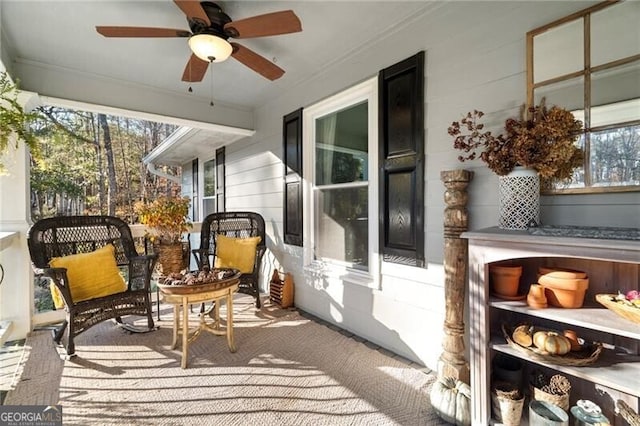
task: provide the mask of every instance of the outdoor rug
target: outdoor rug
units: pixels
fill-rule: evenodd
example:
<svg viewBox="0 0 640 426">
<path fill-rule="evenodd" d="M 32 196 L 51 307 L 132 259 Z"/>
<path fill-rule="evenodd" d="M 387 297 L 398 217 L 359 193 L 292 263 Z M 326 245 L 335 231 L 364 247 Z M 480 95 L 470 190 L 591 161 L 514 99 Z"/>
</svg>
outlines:
<svg viewBox="0 0 640 426">
<path fill-rule="evenodd" d="M 6 397 L 5 405 L 44 404 L 62 404 L 64 425 L 112 424 L 169 425 L 210 424 L 231 425 L 443 425 L 430 406 L 428 392 L 435 377 L 418 369 L 407 361 L 378 350 L 292 310 L 280 310 L 268 305 L 259 310 L 252 307 L 252 298 L 237 295 L 234 312 L 236 353 L 229 353 L 225 337 L 204 333 L 189 346 L 188 369 L 180 369 L 181 349 L 170 350 L 172 308 L 162 305 L 160 330 L 143 334 L 131 334 L 109 322 L 99 324 L 76 338 L 76 357 L 63 362 L 59 359 L 60 348 L 54 348 L 49 331 L 34 332 L 24 345 L 31 348 L 19 383 Z M 47 402 L 42 393 L 59 399 Z M 50 366 L 51 371 L 43 371 L 42 365 Z M 194 326 L 198 316 L 194 313 L 192 318 Z M 48 383 L 42 383 L 48 374 Z"/>
</svg>

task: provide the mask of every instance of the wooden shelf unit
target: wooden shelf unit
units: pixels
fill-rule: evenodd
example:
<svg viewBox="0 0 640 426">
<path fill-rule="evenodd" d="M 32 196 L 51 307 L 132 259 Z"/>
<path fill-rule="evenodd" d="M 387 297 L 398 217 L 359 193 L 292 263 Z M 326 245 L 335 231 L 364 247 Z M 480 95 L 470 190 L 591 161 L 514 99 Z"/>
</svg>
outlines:
<svg viewBox="0 0 640 426">
<path fill-rule="evenodd" d="M 566 374 L 572 384 L 571 405 L 578 399 L 590 399 L 601 405 L 606 415 L 616 425 L 625 425 L 624 420 L 614 414 L 613 405 L 617 399 L 624 399 L 637 413 L 640 402 L 640 326 L 617 315 L 595 302 L 594 295 L 600 293 L 615 293 L 619 289 L 640 289 L 640 242 L 627 240 L 608 240 L 581 238 L 534 236 L 525 231 L 508 231 L 495 228 L 463 233 L 462 237 L 469 239 L 469 303 L 472 425 L 492 425 L 490 392 L 491 378 L 491 359 L 497 353 L 504 353 L 522 360 L 526 371 L 540 367 L 550 372 Z M 526 294 L 530 284 L 536 282 L 536 273 L 539 266 L 560 266 L 587 271 L 590 281 L 584 307 L 579 309 L 565 309 L 559 308 L 533 309 L 528 307 L 525 301 L 506 301 L 490 296 L 489 267 L 491 263 L 522 264 L 523 274 L 520 284 L 520 294 Z M 534 360 L 507 345 L 500 329 L 502 323 L 513 324 L 521 321 L 560 330 L 570 328 L 577 330 L 580 336 L 605 343 L 605 350 L 596 364 L 584 367 L 562 366 Z M 528 383 L 528 377 L 523 377 L 523 382 Z"/>
</svg>

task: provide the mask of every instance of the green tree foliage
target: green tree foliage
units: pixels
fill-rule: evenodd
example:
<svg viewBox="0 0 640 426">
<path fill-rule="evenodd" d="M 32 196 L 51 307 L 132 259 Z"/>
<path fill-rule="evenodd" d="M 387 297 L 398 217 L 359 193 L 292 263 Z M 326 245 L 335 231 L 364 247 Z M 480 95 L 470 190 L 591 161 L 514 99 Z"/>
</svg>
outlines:
<svg viewBox="0 0 640 426">
<path fill-rule="evenodd" d="M 10 148 L 13 143 L 16 147 L 21 141 L 27 145 L 34 157 L 38 157 L 40 153 L 38 141 L 36 134 L 37 125 L 36 123 L 39 118 L 39 113 L 25 111 L 18 101 L 18 86 L 12 82 L 6 72 L 0 72 L 0 173 L 7 172 L 2 157 Z M 33 128 L 29 125 L 33 123 Z M 10 138 L 15 135 L 14 139 Z"/>
<path fill-rule="evenodd" d="M 132 223 L 137 222 L 133 206 L 138 201 L 145 201 L 170 193 L 179 193 L 179 187 L 174 183 L 150 174 L 142 162 L 142 158 L 146 155 L 175 130 L 176 126 L 160 123 L 72 110 L 54 107 L 42 107 L 39 112 L 46 117 L 46 125 L 38 130 L 43 155 L 36 160 L 32 159 L 31 186 L 32 215 L 34 219 L 59 215 L 84 214 L 114 214 Z M 165 168 L 166 173 L 179 174 L 175 168 Z M 105 134 L 108 138 L 105 148 Z"/>
</svg>

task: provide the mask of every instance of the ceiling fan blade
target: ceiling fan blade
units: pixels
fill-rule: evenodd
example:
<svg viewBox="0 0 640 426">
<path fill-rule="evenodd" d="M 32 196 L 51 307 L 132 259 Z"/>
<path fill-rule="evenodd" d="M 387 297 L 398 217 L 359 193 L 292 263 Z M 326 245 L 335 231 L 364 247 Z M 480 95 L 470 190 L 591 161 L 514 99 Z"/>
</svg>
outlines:
<svg viewBox="0 0 640 426">
<path fill-rule="evenodd" d="M 285 72 L 284 70 L 262 56 L 243 46 L 237 43 L 231 43 L 233 50 L 232 57 L 266 78 L 272 81 L 281 77 Z"/>
<path fill-rule="evenodd" d="M 299 19 L 291 9 L 285 11 L 275 12 L 230 22 L 224 25 L 224 30 L 230 37 L 239 38 L 247 38 L 269 36 L 299 32 L 303 30 Z"/>
<path fill-rule="evenodd" d="M 200 59 L 193 53 L 185 67 L 182 78 L 182 81 L 189 82 L 198 82 L 202 81 L 209 65 L 209 63 Z"/>
<path fill-rule="evenodd" d="M 196 18 L 201 20 L 205 23 L 207 27 L 211 25 L 210 19 L 209 18 L 202 7 L 199 1 L 187 0 L 174 0 L 174 3 L 181 9 L 188 19 Z"/>
<path fill-rule="evenodd" d="M 162 28 L 142 27 L 110 26 L 96 26 L 96 31 L 106 37 L 188 37 L 192 34 L 188 31 L 179 29 Z"/>
</svg>

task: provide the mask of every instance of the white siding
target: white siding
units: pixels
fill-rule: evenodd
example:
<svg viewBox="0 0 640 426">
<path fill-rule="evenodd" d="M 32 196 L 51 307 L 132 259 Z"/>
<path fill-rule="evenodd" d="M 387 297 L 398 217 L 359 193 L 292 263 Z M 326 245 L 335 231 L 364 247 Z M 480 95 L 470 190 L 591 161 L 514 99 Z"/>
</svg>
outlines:
<svg viewBox="0 0 640 426">
<path fill-rule="evenodd" d="M 315 78 L 283 93 L 281 97 L 256 111 L 254 119 L 256 135 L 227 147 L 227 210 L 254 210 L 264 215 L 267 226 L 269 252 L 265 258 L 266 281 L 273 267 L 279 265 L 294 274 L 296 305 L 404 356 L 435 369 L 440 354 L 444 313 L 443 233 L 444 187 L 440 180 L 441 170 L 466 168 L 476 172 L 469 189 L 470 228 L 475 229 L 496 225 L 498 213 L 496 189 L 497 177 L 480 162 L 459 164 L 447 127 L 469 110 L 480 109 L 486 113 L 488 127 L 500 126 L 508 116 L 516 114 L 525 97 L 525 35 L 527 31 L 595 3 L 590 2 L 450 2 L 425 16 L 415 16 L 402 28 L 329 67 L 319 71 Z M 427 269 L 383 265 L 380 290 L 343 282 L 338 278 L 317 277 L 302 268 L 302 249 L 284 245 L 282 239 L 282 117 L 297 108 L 307 106 L 377 74 L 381 70 L 421 50 L 426 52 L 425 76 L 426 192 L 425 221 Z M 640 193 L 543 197 L 542 216 L 545 223 L 599 225 L 640 226 Z M 573 214 L 573 208 L 589 206 L 588 213 Z"/>
</svg>

